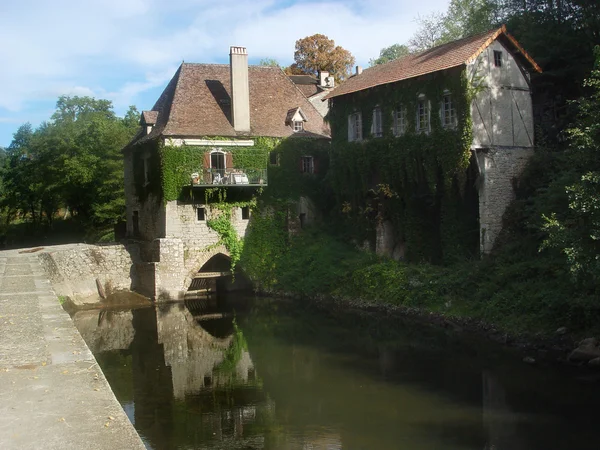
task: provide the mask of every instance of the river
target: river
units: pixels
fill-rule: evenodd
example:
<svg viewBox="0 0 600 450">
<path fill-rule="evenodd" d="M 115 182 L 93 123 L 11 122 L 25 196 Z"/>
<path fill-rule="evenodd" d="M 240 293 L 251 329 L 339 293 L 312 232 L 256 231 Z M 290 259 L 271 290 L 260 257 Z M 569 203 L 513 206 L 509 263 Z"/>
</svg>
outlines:
<svg viewBox="0 0 600 450">
<path fill-rule="evenodd" d="M 75 323 L 91 348 L 118 399 L 149 449 L 232 449 L 465 450 L 582 450 L 599 448 L 598 406 L 600 402 L 600 384 L 595 373 L 572 368 L 524 364 L 516 353 L 480 339 L 408 321 L 347 313 L 324 313 L 290 300 L 236 295 L 223 300 L 205 299 L 127 310 L 80 311 L 72 315 Z"/>
</svg>

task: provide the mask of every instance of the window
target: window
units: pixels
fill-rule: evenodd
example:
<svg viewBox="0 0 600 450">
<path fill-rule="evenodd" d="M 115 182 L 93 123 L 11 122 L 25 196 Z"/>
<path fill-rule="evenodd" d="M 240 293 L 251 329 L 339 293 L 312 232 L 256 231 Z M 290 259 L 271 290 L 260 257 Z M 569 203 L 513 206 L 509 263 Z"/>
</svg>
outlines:
<svg viewBox="0 0 600 450">
<path fill-rule="evenodd" d="M 197 220 L 200 221 L 205 221 L 205 208 L 203 207 L 198 207 L 197 210 Z"/>
<path fill-rule="evenodd" d="M 358 141 L 362 140 L 362 118 L 360 112 L 356 112 L 348 116 L 348 139 L 351 143 L 351 141 Z"/>
<path fill-rule="evenodd" d="M 244 206 L 246 207 L 242 207 L 241 210 L 242 220 L 249 220 L 250 215 L 250 211 L 249 206 Z"/>
<path fill-rule="evenodd" d="M 269 162 L 271 165 L 275 165 L 278 166 L 279 164 L 279 153 L 275 151 L 271 151 L 269 154 Z"/>
<path fill-rule="evenodd" d="M 393 132 L 394 136 L 399 136 L 405 133 L 406 127 L 406 108 L 402 105 L 398 105 L 396 109 L 393 113 Z"/>
<path fill-rule="evenodd" d="M 496 51 L 496 50 L 492 53 L 494 53 L 494 65 L 497 67 L 502 67 L 502 51 Z"/>
<path fill-rule="evenodd" d="M 424 132 L 429 132 L 430 128 L 430 113 L 429 102 L 424 96 L 420 96 L 417 103 L 417 131 Z"/>
<path fill-rule="evenodd" d="M 301 172 L 304 173 L 310 173 L 310 174 L 314 173 L 314 161 L 312 156 L 302 156 L 301 159 Z"/>
<path fill-rule="evenodd" d="M 382 112 L 380 107 L 376 107 L 373 109 L 373 113 L 371 129 L 371 135 L 374 137 L 383 137 Z"/>
<path fill-rule="evenodd" d="M 299 132 L 304 130 L 303 125 L 304 122 L 302 121 L 293 121 L 293 131 L 295 132 Z"/>
<path fill-rule="evenodd" d="M 449 92 L 445 92 L 443 96 L 441 112 L 442 125 L 445 127 L 452 127 L 456 126 L 456 111 L 452 100 L 452 96 Z"/>
</svg>

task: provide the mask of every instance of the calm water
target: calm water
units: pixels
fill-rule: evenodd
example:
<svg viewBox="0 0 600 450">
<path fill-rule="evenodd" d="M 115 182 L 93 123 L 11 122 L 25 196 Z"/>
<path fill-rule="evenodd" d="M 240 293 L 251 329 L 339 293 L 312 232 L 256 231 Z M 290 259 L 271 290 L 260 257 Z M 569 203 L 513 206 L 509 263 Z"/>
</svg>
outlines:
<svg viewBox="0 0 600 450">
<path fill-rule="evenodd" d="M 171 304 L 154 308 L 110 312 L 84 311 L 74 314 L 74 320 L 98 360 L 115 393 L 149 449 L 403 449 L 477 450 L 600 449 L 600 384 L 591 372 L 525 365 L 515 356 L 500 348 L 426 326 L 345 314 L 325 315 L 279 300 L 232 297 L 227 302 L 210 300 Z"/>
</svg>

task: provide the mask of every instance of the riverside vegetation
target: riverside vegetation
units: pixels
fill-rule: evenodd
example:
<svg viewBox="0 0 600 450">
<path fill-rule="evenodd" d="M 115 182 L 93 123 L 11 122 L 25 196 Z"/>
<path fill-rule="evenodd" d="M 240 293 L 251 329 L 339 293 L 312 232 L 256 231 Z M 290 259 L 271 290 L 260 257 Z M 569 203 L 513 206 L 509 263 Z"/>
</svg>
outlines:
<svg viewBox="0 0 600 450">
<path fill-rule="evenodd" d="M 545 70 L 533 79 L 535 97 L 553 105 L 538 122 L 537 152 L 517 187 L 517 198 L 505 215 L 505 227 L 492 254 L 481 259 L 469 252 L 455 252 L 452 258 L 433 258 L 435 250 L 408 252 L 406 263 L 383 259 L 358 249 L 367 237 L 372 241 L 378 214 L 364 207 L 361 221 L 349 217 L 347 203 L 339 201 L 340 179 L 328 174 L 326 157 L 318 175 L 297 177 L 296 148 L 284 142 L 277 147 L 282 163 L 269 169 L 269 185 L 256 201 L 246 202 L 254 211 L 247 238 L 240 240 L 222 220 L 212 223 L 222 231 L 224 244 L 235 245 L 240 265 L 261 290 L 289 292 L 307 296 L 328 295 L 367 299 L 373 302 L 412 307 L 456 317 L 480 319 L 512 332 L 551 333 L 563 326 L 580 335 L 599 333 L 600 223 L 600 53 L 596 50 L 596 68 L 593 72 L 592 45 L 600 41 L 599 3 L 588 0 L 567 0 L 562 2 L 501 0 L 453 0 L 440 22 L 422 21 L 420 32 L 408 46 L 415 50 L 495 27 L 501 20 Z M 9 245 L 33 244 L 22 237 L 54 240 L 63 227 L 70 240 L 110 240 L 112 226 L 124 217 L 123 160 L 120 150 L 137 131 L 139 115 L 132 107 L 123 119 L 115 116 L 110 101 L 79 97 L 61 97 L 50 121 L 33 130 L 29 124 L 21 127 L 3 156 L 0 191 L 4 242 Z M 299 196 L 309 196 L 323 213 L 323 223 L 290 238 L 286 230 L 292 207 Z M 383 183 L 378 186 L 365 186 L 358 201 L 400 198 L 409 195 Z M 460 234 L 448 234 L 444 243 L 450 250 L 460 243 Z M 399 56 L 404 52 L 384 52 L 385 60 Z M 422 36 L 438 36 L 431 42 L 423 42 Z M 262 159 L 273 148 L 265 144 Z M 436 169 L 430 160 L 426 169 Z M 170 199 L 169 188 L 162 193 Z M 452 195 L 462 195 L 460 187 Z"/>
<path fill-rule="evenodd" d="M 359 299 L 440 313 L 450 317 L 475 319 L 495 325 L 506 332 L 549 335 L 564 326 L 577 338 L 600 332 L 600 301 L 598 287 L 600 283 L 600 140 L 600 48 L 596 48 L 596 67 L 585 82 L 589 95 L 575 103 L 575 124 L 564 132 L 566 147 L 538 148 L 518 184 L 516 199 L 504 215 L 504 229 L 492 254 L 481 259 L 462 259 L 443 265 L 434 265 L 422 260 L 417 264 L 383 259 L 358 248 L 360 241 L 342 210 L 342 204 L 333 209 L 321 196 L 314 199 L 321 209 L 330 211 L 321 225 L 291 237 L 284 232 L 288 208 L 284 200 L 262 202 L 264 207 L 255 214 L 242 254 L 241 265 L 262 291 L 285 292 L 311 297 L 323 295 Z M 327 180 L 320 180 L 321 192 L 327 191 Z"/>
</svg>

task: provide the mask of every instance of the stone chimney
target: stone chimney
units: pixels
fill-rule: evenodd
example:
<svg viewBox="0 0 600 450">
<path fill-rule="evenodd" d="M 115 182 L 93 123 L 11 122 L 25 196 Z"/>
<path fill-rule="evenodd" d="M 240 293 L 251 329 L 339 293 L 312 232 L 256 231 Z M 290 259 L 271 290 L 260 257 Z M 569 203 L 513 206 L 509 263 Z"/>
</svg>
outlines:
<svg viewBox="0 0 600 450">
<path fill-rule="evenodd" d="M 231 99 L 232 124 L 236 132 L 250 132 L 250 117 L 249 94 L 248 67 L 248 59 L 246 47 L 236 47 L 232 46 L 230 49 L 230 68 L 231 90 Z"/>
<path fill-rule="evenodd" d="M 319 86 L 325 88 L 333 88 L 334 86 L 334 78 L 329 75 L 329 72 L 325 71 L 319 71 Z"/>
<path fill-rule="evenodd" d="M 356 71 L 355 75 L 359 75 L 362 74 L 363 70 L 361 66 L 356 66 Z"/>
</svg>

